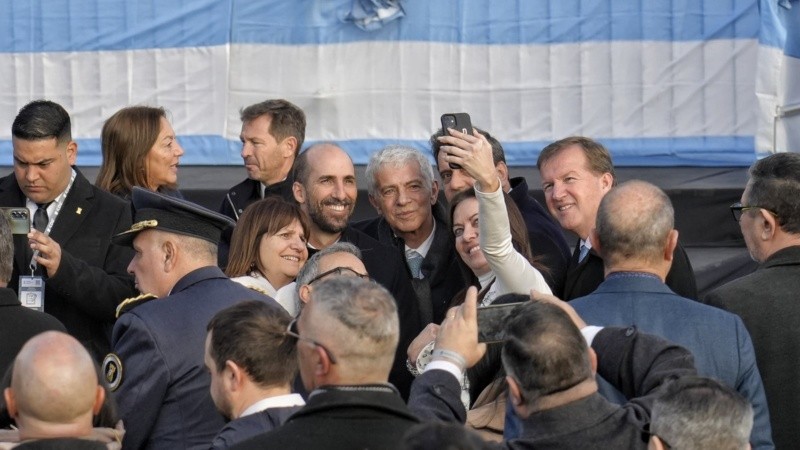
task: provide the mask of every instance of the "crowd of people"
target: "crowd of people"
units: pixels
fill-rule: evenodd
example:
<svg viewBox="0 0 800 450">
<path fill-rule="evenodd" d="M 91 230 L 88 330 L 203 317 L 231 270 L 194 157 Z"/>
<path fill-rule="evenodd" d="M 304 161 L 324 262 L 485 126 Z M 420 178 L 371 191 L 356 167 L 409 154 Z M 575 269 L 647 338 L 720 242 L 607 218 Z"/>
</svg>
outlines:
<svg viewBox="0 0 800 450">
<path fill-rule="evenodd" d="M 241 154 L 248 177 L 225 193 L 217 213 L 184 199 L 179 189 L 180 144 L 163 108 L 125 107 L 107 119 L 102 131 L 103 166 L 93 185 L 75 165 L 78 145 L 72 138 L 69 113 L 53 101 L 37 100 L 22 108 L 12 124 L 14 173 L 0 179 L 0 206 L 27 210 L 32 223 L 28 234 L 12 234 L 7 218 L 0 216 L 0 372 L 4 374 L 0 418 L 0 448 L 247 449 L 276 448 L 362 449 L 495 448 L 755 449 L 791 448 L 800 431 L 800 336 L 794 299 L 800 278 L 800 153 L 779 153 L 754 162 L 740 202 L 729 206 L 753 258 L 761 264 L 756 271 L 698 298 L 692 264 L 680 243 L 671 201 L 660 188 L 639 179 L 617 184 L 610 153 L 594 139 L 568 136 L 545 147 L 537 160 L 546 206 L 531 197 L 525 178 L 510 178 L 501 143 L 487 131 L 436 130 L 430 138 L 431 155 L 401 144 L 375 150 L 360 181 L 345 149 L 330 141 L 304 147 L 306 114 L 287 100 L 269 100 L 242 108 Z M 479 343 L 479 308 L 518 302 L 504 324 L 501 342 Z M 376 217 L 353 223 L 359 181 L 365 185 Z M 572 253 L 561 229 L 579 236 Z"/>
</svg>

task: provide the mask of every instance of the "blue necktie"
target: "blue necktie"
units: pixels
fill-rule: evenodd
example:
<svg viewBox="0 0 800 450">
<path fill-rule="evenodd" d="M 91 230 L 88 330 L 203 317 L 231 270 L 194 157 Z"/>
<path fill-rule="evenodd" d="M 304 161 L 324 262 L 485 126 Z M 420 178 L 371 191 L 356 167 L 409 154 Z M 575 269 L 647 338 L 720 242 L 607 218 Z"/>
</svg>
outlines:
<svg viewBox="0 0 800 450">
<path fill-rule="evenodd" d="M 407 256 L 407 263 L 410 270 L 413 278 L 418 279 L 422 278 L 421 266 L 423 261 L 422 255 L 415 251 L 410 251 Z"/>
<path fill-rule="evenodd" d="M 585 259 L 589 252 L 589 248 L 585 244 L 581 244 L 580 247 L 580 252 L 578 262 L 580 263 Z"/>
</svg>

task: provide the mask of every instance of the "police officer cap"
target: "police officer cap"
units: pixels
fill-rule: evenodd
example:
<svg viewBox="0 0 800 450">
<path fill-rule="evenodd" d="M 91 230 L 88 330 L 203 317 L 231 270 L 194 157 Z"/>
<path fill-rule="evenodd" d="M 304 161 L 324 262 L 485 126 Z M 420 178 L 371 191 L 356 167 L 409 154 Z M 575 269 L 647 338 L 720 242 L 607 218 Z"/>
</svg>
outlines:
<svg viewBox="0 0 800 450">
<path fill-rule="evenodd" d="M 199 238 L 218 244 L 223 230 L 229 227 L 233 227 L 236 223 L 227 217 L 188 201 L 137 187 L 133 187 L 132 194 L 132 200 L 134 219 L 130 229 L 113 237 L 115 243 L 122 245 L 131 246 L 136 234 L 146 229 L 156 229 Z"/>
</svg>

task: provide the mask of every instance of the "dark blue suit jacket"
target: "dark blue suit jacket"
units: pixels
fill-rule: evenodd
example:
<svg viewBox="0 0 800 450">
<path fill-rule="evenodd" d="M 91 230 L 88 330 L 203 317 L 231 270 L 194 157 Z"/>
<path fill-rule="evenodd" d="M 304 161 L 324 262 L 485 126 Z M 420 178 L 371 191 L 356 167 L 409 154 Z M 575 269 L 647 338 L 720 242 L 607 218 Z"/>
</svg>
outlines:
<svg viewBox="0 0 800 450">
<path fill-rule="evenodd" d="M 634 325 L 642 331 L 660 336 L 685 347 L 693 353 L 698 373 L 703 376 L 713 377 L 733 388 L 750 401 L 754 408 L 755 419 L 751 440 L 754 449 L 773 448 L 772 443 L 768 409 L 762 381 L 756 363 L 752 341 L 741 319 L 736 315 L 678 296 L 656 277 L 644 274 L 620 273 L 609 277 L 591 294 L 569 302 L 587 324 L 603 326 L 627 326 Z M 614 392 L 609 393 L 610 386 L 604 385 L 600 392 L 613 398 Z"/>
<path fill-rule="evenodd" d="M 216 267 L 204 267 L 193 271 L 181 278 L 172 289 L 171 295 L 142 304 L 123 314 L 114 326 L 111 344 L 122 363 L 122 379 L 115 395 L 126 431 L 122 447 L 126 449 L 150 448 L 155 449 L 208 449 L 212 440 L 224 425 L 222 417 L 217 411 L 209 394 L 210 377 L 204 365 L 204 348 L 207 324 L 217 312 L 244 300 L 262 300 L 280 307 L 274 300 L 230 280 Z"/>
</svg>

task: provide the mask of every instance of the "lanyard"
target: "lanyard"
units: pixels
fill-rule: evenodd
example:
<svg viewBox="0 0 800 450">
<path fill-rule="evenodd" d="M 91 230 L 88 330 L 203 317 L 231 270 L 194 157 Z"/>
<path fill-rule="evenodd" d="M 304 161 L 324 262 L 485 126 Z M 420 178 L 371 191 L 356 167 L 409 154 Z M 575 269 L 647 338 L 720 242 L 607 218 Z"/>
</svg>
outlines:
<svg viewBox="0 0 800 450">
<path fill-rule="evenodd" d="M 67 189 L 55 200 L 55 208 L 52 216 L 49 220 L 48 224 L 44 231 L 45 236 L 49 236 L 51 230 L 59 214 L 69 192 L 76 178 L 76 173 L 73 169 Z M 31 271 L 31 276 L 33 276 L 38 265 L 36 259 L 40 252 L 37 249 L 33 254 L 29 267 Z"/>
</svg>

